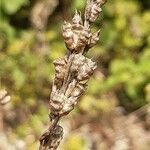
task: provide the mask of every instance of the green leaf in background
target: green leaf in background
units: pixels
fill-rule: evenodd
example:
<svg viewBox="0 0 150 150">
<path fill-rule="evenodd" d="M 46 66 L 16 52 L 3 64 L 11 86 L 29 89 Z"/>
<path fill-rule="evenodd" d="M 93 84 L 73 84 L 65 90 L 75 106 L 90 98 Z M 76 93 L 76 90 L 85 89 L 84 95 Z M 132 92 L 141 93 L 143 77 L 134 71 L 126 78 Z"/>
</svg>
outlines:
<svg viewBox="0 0 150 150">
<path fill-rule="evenodd" d="M 88 149 L 87 145 L 88 147 L 87 141 L 85 139 L 85 137 L 84 137 L 79 134 L 71 134 L 68 138 L 68 139 L 64 144 L 62 149 L 60 150 L 87 150 Z"/>
<path fill-rule="evenodd" d="M 9 14 L 13 14 L 18 11 L 21 7 L 28 4 L 30 2 L 27 0 L 1 0 L 1 4 L 3 9 L 4 9 L 5 13 Z"/>
<path fill-rule="evenodd" d="M 85 4 L 85 1 L 83 0 L 77 0 L 73 1 L 73 7 L 79 10 L 80 8 L 80 10 L 84 8 Z"/>
<path fill-rule="evenodd" d="M 12 78 L 13 78 L 15 82 L 15 86 L 17 89 L 21 88 L 24 84 L 26 79 L 26 75 L 18 68 L 14 69 L 16 70 L 13 70 Z"/>
</svg>

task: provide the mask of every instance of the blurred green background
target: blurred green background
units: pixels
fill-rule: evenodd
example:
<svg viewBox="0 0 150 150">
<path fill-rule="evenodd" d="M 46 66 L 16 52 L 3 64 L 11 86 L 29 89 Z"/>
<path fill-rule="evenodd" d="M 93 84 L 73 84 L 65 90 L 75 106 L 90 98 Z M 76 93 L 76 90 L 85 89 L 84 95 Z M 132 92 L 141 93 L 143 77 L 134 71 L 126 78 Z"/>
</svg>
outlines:
<svg viewBox="0 0 150 150">
<path fill-rule="evenodd" d="M 1 138 L 4 146 L 7 145 L 5 149 L 17 149 L 22 150 L 27 149 L 32 150 L 37 149 L 39 136 L 45 130 L 48 123 L 48 103 L 51 86 L 54 75 L 54 69 L 53 62 L 56 58 L 64 56 L 66 50 L 61 33 L 61 26 L 64 20 L 70 20 L 76 8 L 83 12 L 85 4 L 85 0 L 24 0 L 0 0 L 0 89 L 5 88 L 11 96 L 11 103 L 9 107 L 1 109 L 0 112 L 2 114 L 3 126 L 0 130 L 4 133 Z M 117 119 L 118 111 L 125 117 L 128 118 L 129 114 L 140 108 L 142 108 L 150 102 L 150 1 L 146 0 L 109 0 L 103 8 L 103 12 L 99 18 L 93 26 L 93 30 L 97 30 L 101 28 L 100 40 L 98 44 L 88 52 L 88 56 L 97 62 L 98 68 L 90 81 L 86 92 L 73 112 L 63 119 L 62 123 L 65 129 L 65 138 L 61 146 L 63 150 L 86 150 L 90 149 L 97 150 L 101 149 L 103 150 L 112 149 L 107 138 L 103 137 L 99 140 L 92 141 L 89 137 L 95 137 L 95 134 L 102 135 L 103 130 L 107 133 L 114 131 L 114 127 L 110 127 L 113 113 Z M 141 122 L 147 122 L 145 116 L 141 118 Z M 135 150 L 147 150 L 139 147 Z M 99 148 L 98 144 L 103 142 L 103 144 Z M 150 147 L 150 138 L 148 144 Z M 112 130 L 107 132 L 107 129 Z M 150 126 L 148 126 L 147 133 Z M 122 150 L 118 148 L 115 150 Z M 115 115 L 116 110 L 117 115 Z"/>
</svg>

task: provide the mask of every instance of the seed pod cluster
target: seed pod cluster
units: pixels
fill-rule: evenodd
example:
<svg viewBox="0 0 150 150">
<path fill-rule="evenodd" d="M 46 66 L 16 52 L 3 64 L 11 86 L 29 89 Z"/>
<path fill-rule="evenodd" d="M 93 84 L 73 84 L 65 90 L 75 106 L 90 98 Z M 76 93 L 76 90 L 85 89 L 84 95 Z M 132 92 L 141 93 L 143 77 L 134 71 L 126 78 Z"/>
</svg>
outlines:
<svg viewBox="0 0 150 150">
<path fill-rule="evenodd" d="M 61 116 L 68 114 L 74 107 L 75 104 L 76 106 L 77 101 L 81 95 L 82 95 L 85 90 L 86 83 L 89 79 L 92 75 L 94 71 L 96 68 L 96 63 L 91 60 L 92 59 L 87 58 L 81 53 L 77 54 L 74 54 L 73 60 L 72 60 L 69 72 L 72 79 L 71 80 L 68 84 L 64 93 L 63 86 L 60 88 L 59 89 L 58 82 L 55 82 L 56 85 L 52 92 L 50 100 L 50 108 L 51 114 Z M 68 63 L 67 60 L 62 59 L 58 59 L 54 64 L 56 69 L 55 80 L 59 80 L 63 84 L 65 78 L 64 77 L 67 72 L 67 68 Z M 87 81 L 86 82 L 82 82 L 85 81 Z"/>
<path fill-rule="evenodd" d="M 65 21 L 62 28 L 62 33 L 64 40 L 66 44 L 66 46 L 72 53 L 73 51 L 77 53 L 82 52 L 86 45 L 87 45 L 90 33 L 90 28 L 86 28 L 83 24 L 82 17 L 81 19 L 81 14 L 79 14 L 76 10 L 76 12 L 72 20 L 72 24 L 69 23 Z"/>
<path fill-rule="evenodd" d="M 49 116 L 52 123 L 52 126 L 42 135 L 40 140 L 42 148 L 39 150 L 46 150 L 47 148 L 51 150 L 56 150 L 62 137 L 63 132 L 58 124 L 59 119 L 72 111 L 77 103 L 79 99 L 86 89 L 87 83 L 96 68 L 96 63 L 91 60 L 84 55 L 88 50 L 96 44 L 99 39 L 99 35 L 100 31 L 93 33 L 91 31 L 91 22 L 95 21 L 101 11 L 101 7 L 107 0 L 87 0 L 87 6 L 85 10 L 85 15 L 83 21 L 80 13 L 76 11 L 71 23 L 65 21 L 62 27 L 62 34 L 67 48 L 70 52 L 63 58 L 58 59 L 54 61 L 55 69 L 55 76 L 50 97 L 49 106 L 50 111 Z"/>
<path fill-rule="evenodd" d="M 74 107 L 76 105 L 77 101 L 84 92 L 85 91 L 86 83 L 80 83 L 75 80 L 69 84 L 67 89 L 66 90 L 65 94 L 61 91 L 60 90 L 56 91 L 55 92 L 52 96 L 51 94 L 50 104 L 50 108 L 51 116 L 57 116 L 61 117 L 68 114 Z"/>
<path fill-rule="evenodd" d="M 77 53 L 83 52 L 86 47 L 86 46 L 90 48 L 94 46 L 97 42 L 99 40 L 99 36 L 100 30 L 94 33 L 91 32 L 90 26 L 88 21 L 86 19 L 83 24 L 83 22 L 80 14 L 76 11 L 76 12 L 72 20 L 72 24 L 65 21 L 62 27 L 62 33 L 66 46 L 69 50 L 69 51 Z M 99 0 L 95 1 L 92 1 L 92 4 L 94 5 L 90 5 L 87 13 L 87 17 L 90 22 L 94 22 L 99 14 L 101 10 L 101 5 L 105 2 L 101 0 L 97 1 Z"/>
</svg>

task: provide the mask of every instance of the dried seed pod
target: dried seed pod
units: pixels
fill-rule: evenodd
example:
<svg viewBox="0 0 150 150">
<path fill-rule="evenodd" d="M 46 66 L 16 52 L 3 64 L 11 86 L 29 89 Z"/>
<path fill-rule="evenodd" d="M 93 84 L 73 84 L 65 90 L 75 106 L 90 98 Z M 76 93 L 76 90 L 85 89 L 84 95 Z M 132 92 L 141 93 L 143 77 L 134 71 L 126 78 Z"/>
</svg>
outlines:
<svg viewBox="0 0 150 150">
<path fill-rule="evenodd" d="M 61 110 L 63 107 L 64 103 L 66 100 L 67 99 L 65 95 L 63 94 L 65 93 L 59 93 L 61 92 L 57 91 L 51 96 L 49 107 L 50 105 L 50 110 L 52 114 L 58 115 Z"/>
<path fill-rule="evenodd" d="M 91 32 L 89 27 L 88 26 L 84 26 L 84 27 L 80 34 L 79 35 L 77 48 L 76 49 L 84 50 L 82 49 L 84 49 L 86 45 L 88 45 L 90 37 L 91 37 Z"/>
<path fill-rule="evenodd" d="M 74 59 L 72 63 L 71 70 L 71 71 L 76 73 L 77 74 L 76 77 L 77 75 L 77 80 L 81 81 L 89 79 L 90 77 L 93 73 L 96 68 L 96 63 L 92 61 L 93 60 L 87 58 L 80 53 L 78 55 L 77 53 L 74 57 Z"/>
<path fill-rule="evenodd" d="M 97 3 L 94 3 L 91 7 L 89 19 L 90 22 L 95 22 L 95 21 L 97 18 L 99 14 L 102 10 L 99 4 L 100 3 L 95 2 Z"/>
<path fill-rule="evenodd" d="M 48 130 L 43 133 L 40 139 L 40 149 L 43 150 L 56 150 L 59 144 L 63 137 L 63 129 L 60 125 L 56 125 L 55 128 L 48 129 Z"/>
<path fill-rule="evenodd" d="M 72 20 L 73 24 L 77 24 L 80 25 L 78 24 L 82 25 L 83 23 L 81 16 L 81 13 L 78 13 L 77 9 L 75 12 L 75 14 Z"/>
<path fill-rule="evenodd" d="M 49 115 L 52 122 L 52 126 L 48 131 L 43 134 L 40 140 L 41 146 L 40 150 L 56 150 L 62 137 L 63 132 L 61 127 L 57 125 L 61 117 L 69 113 L 74 107 L 77 103 L 78 100 L 85 90 L 86 84 L 90 77 L 93 73 L 96 68 L 96 63 L 82 55 L 98 41 L 99 31 L 93 34 L 91 33 L 90 24 L 95 21 L 101 11 L 101 7 L 107 0 L 87 0 L 87 5 L 85 11 L 84 25 L 80 13 L 76 12 L 72 20 L 72 24 L 64 22 L 62 29 L 62 33 L 66 46 L 70 52 L 67 59 L 59 59 L 54 62 L 56 72 L 55 77 L 55 81 L 53 82 L 52 93 L 51 91 L 50 101 L 49 105 L 50 111 Z"/>
<path fill-rule="evenodd" d="M 74 43 L 73 34 L 74 34 L 72 30 L 72 25 L 69 23 L 65 21 L 62 27 L 62 33 L 66 46 L 69 50 L 73 50 L 74 49 L 73 44 Z"/>
<path fill-rule="evenodd" d="M 54 61 L 55 69 L 55 83 L 57 84 L 58 88 L 62 83 L 63 82 L 66 71 L 67 66 L 67 62 L 66 58 L 61 58 L 59 59 L 58 59 Z"/>
<path fill-rule="evenodd" d="M 80 66 L 77 78 L 77 80 L 81 81 L 86 80 L 88 80 L 93 73 L 96 68 L 96 63 L 94 62 L 90 59 L 86 58 L 86 60 L 84 64 L 85 65 Z"/>
<path fill-rule="evenodd" d="M 78 83 L 74 89 L 71 96 L 74 97 L 78 97 L 78 98 L 82 95 L 85 90 L 85 85 L 83 84 Z"/>
<path fill-rule="evenodd" d="M 74 34 L 73 35 L 73 42 L 74 40 L 73 45 L 75 51 L 78 52 L 82 51 L 85 47 L 87 39 L 85 36 L 87 33 L 85 32 L 87 32 L 84 27 L 82 21 L 81 15 L 76 11 L 76 12 L 72 20 L 73 22 L 72 26 L 72 30 Z"/>
<path fill-rule="evenodd" d="M 78 72 L 79 68 L 79 67 L 83 65 L 85 60 L 86 60 L 85 56 L 83 56 L 80 52 L 78 55 L 77 53 L 74 57 L 74 59 L 72 63 L 71 70 L 73 72 Z"/>
<path fill-rule="evenodd" d="M 94 46 L 95 44 L 96 46 L 96 44 L 99 40 L 99 38 L 100 30 L 96 31 L 98 32 L 93 33 L 90 40 L 89 45 L 90 48 Z"/>
</svg>

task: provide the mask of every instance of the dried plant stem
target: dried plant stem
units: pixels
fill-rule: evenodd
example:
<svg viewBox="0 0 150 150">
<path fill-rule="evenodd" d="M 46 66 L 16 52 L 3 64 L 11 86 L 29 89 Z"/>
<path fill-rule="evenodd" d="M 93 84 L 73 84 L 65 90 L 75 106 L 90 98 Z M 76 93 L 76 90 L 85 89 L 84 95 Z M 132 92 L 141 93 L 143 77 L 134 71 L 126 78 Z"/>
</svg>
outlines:
<svg viewBox="0 0 150 150">
<path fill-rule="evenodd" d="M 96 44 L 99 39 L 99 30 L 95 33 L 91 33 L 91 24 L 95 22 L 101 10 L 102 5 L 107 1 L 105 0 L 87 0 L 86 9 L 85 7 L 84 21 L 81 17 L 81 14 L 76 11 L 71 24 L 65 21 L 62 28 L 62 33 L 66 46 L 69 51 L 69 53 L 63 58 L 58 59 L 54 61 L 55 69 L 56 73 L 55 74 L 55 78 L 53 83 L 51 95 L 50 94 L 49 108 L 50 112 L 49 115 L 51 123 L 47 131 L 43 133 L 40 139 L 40 150 L 56 150 L 59 144 L 63 137 L 63 128 L 58 124 L 60 119 L 64 116 L 71 112 L 81 96 L 84 92 L 86 87 L 87 82 L 90 78 L 96 68 L 96 63 L 90 59 L 84 56 L 90 48 Z"/>
</svg>

